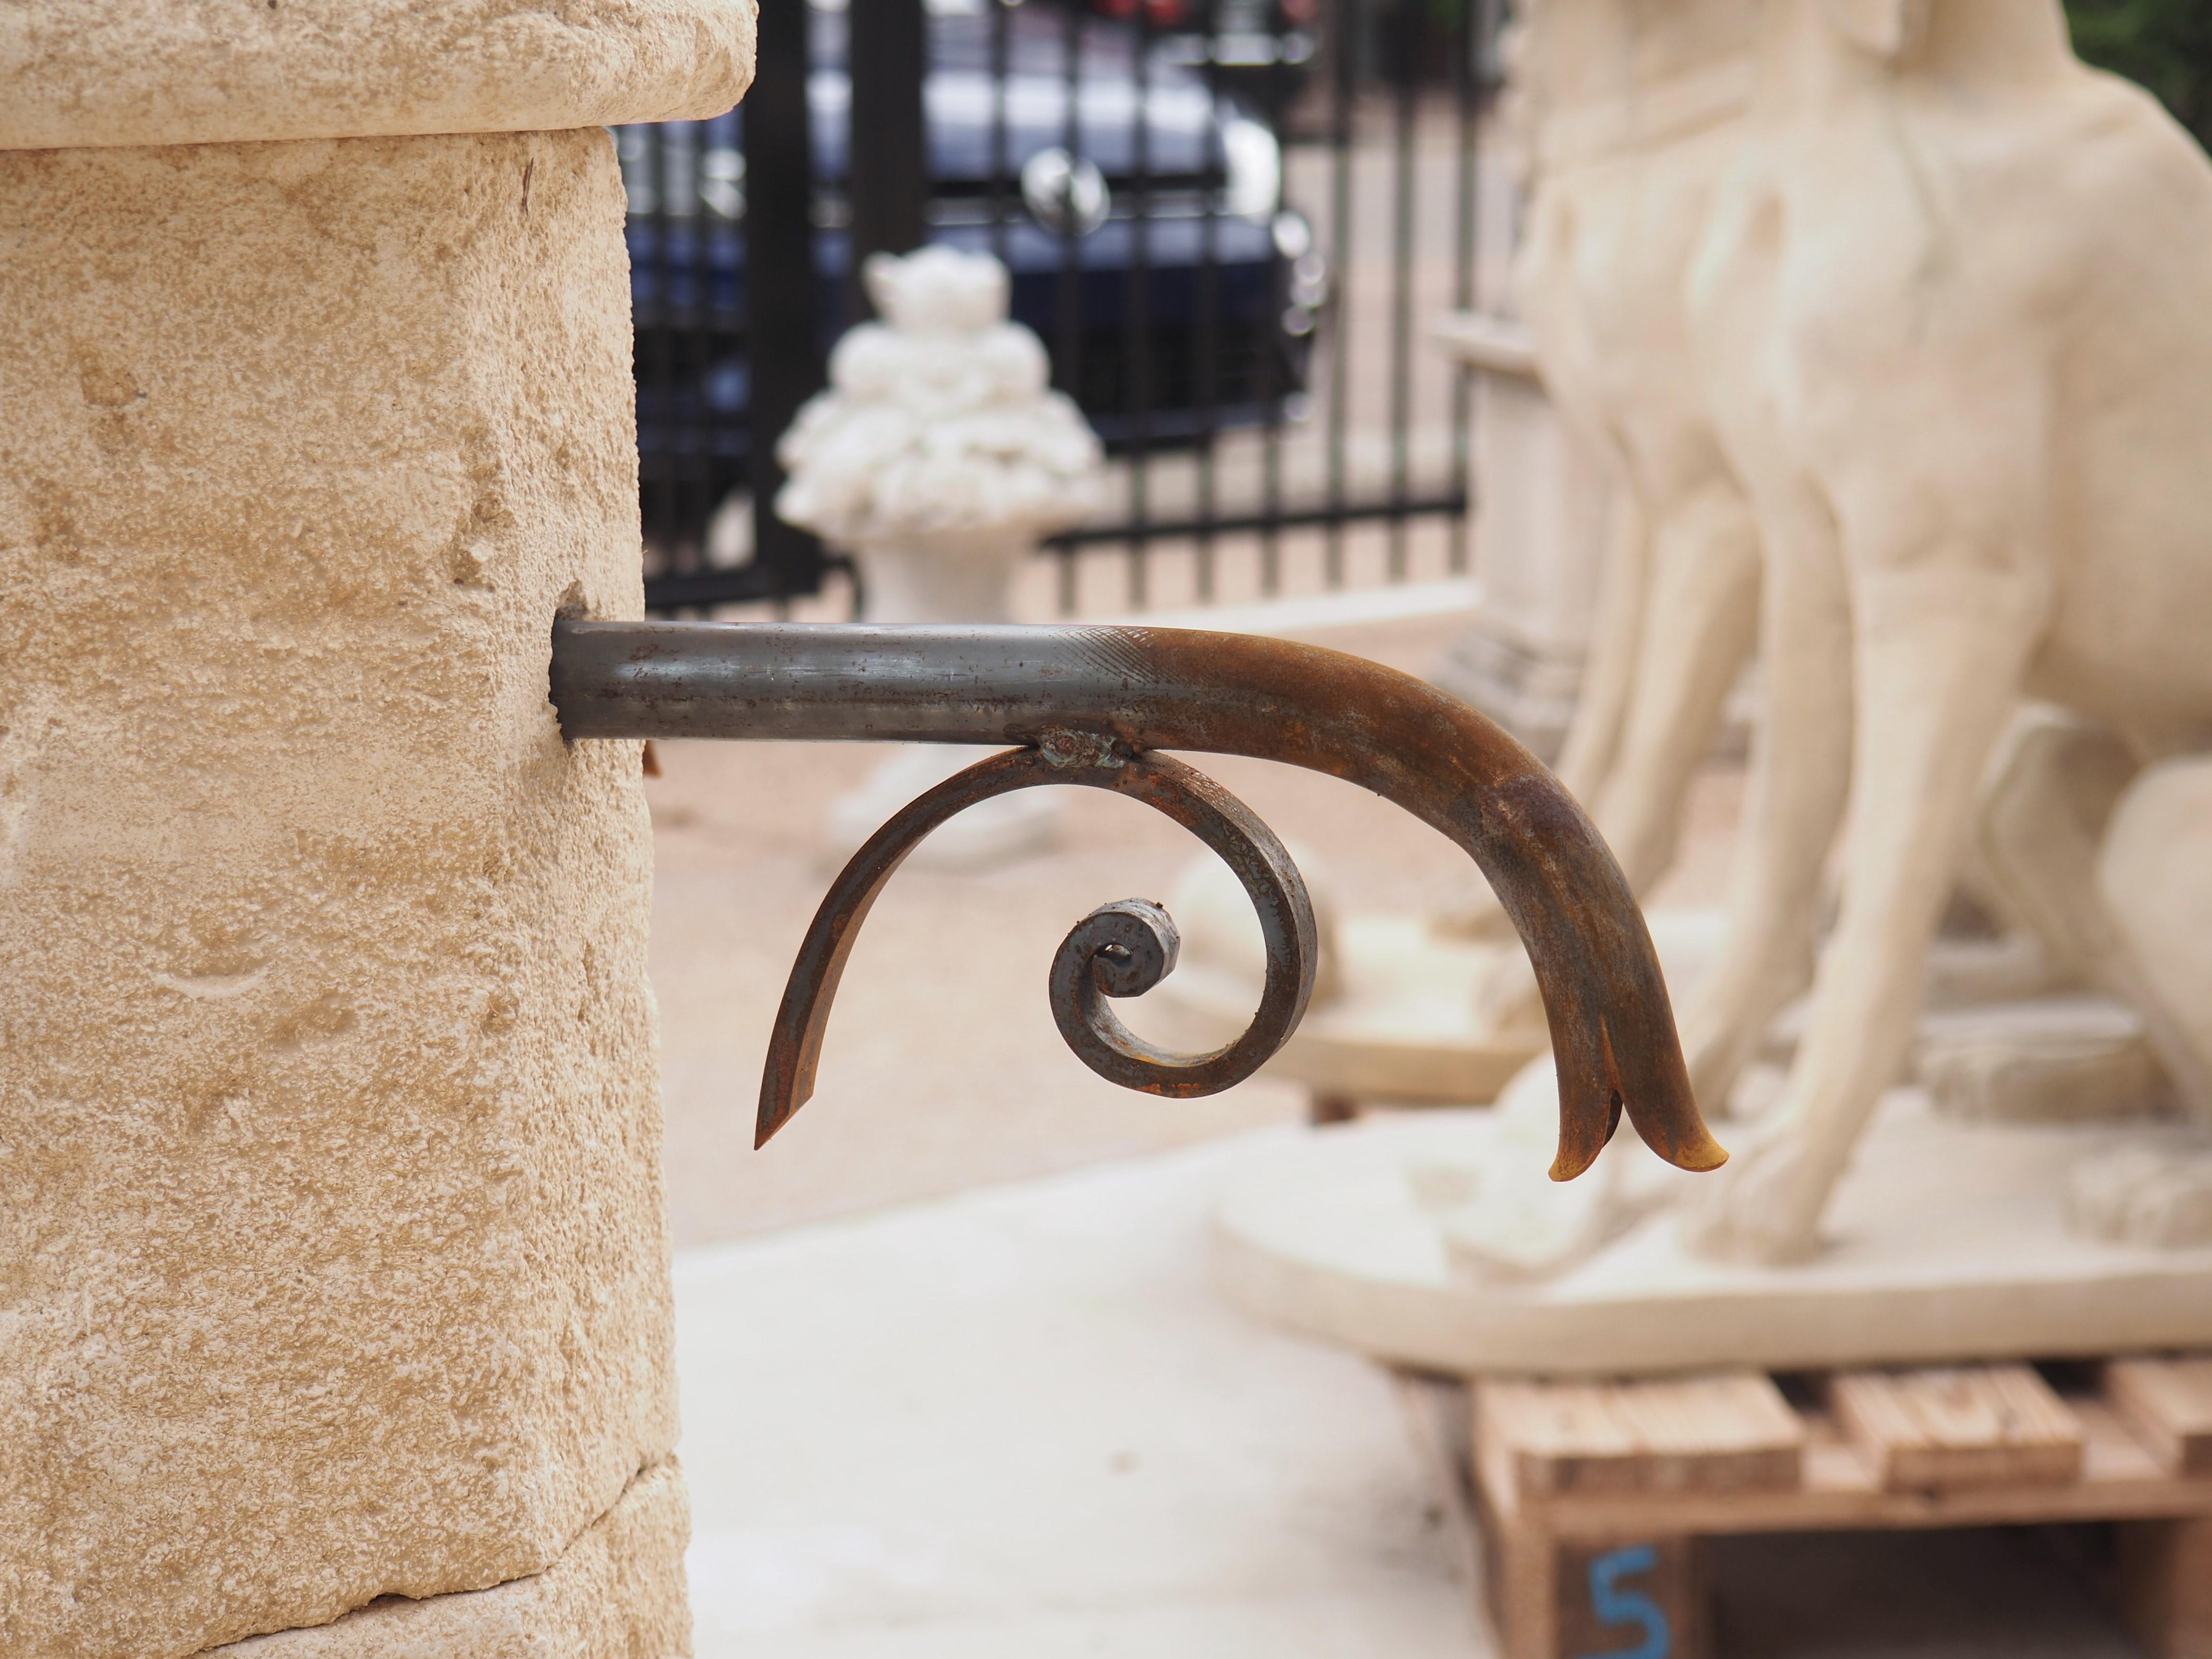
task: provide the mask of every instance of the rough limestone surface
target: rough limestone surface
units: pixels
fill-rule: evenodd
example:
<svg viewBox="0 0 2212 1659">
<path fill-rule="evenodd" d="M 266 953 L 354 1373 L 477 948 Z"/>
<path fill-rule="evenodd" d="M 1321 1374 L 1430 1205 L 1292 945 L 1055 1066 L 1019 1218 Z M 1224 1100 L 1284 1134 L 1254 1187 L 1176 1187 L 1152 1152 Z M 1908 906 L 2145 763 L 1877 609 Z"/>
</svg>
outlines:
<svg viewBox="0 0 2212 1659">
<path fill-rule="evenodd" d="M 484 1590 L 437 1596 L 426 1601 L 383 1600 L 321 1627 L 255 1638 L 210 1651 L 204 1659 L 633 1659 L 689 1652 L 682 1565 L 689 1512 L 681 1477 L 672 1460 L 653 1466 L 544 1572 Z"/>
<path fill-rule="evenodd" d="M 258 1633 L 323 1624 L 378 1599 L 481 1589 L 544 1572 L 672 1447 L 676 1434 L 653 1004 L 643 960 L 651 850 L 635 744 L 563 744 L 546 690 L 556 611 L 635 616 L 641 605 L 623 195 L 609 135 L 597 131 L 0 153 L 0 1651 L 12 1659 L 170 1659 Z M 665 1559 L 647 1575 L 676 1623 L 681 1593 Z M 441 1659 L 506 1650 L 464 1640 Z"/>
<path fill-rule="evenodd" d="M 727 110 L 743 94 L 753 70 L 755 0 L 9 0 L 0 6 L 0 149 L 555 130 L 618 122 L 709 117 Z"/>
</svg>

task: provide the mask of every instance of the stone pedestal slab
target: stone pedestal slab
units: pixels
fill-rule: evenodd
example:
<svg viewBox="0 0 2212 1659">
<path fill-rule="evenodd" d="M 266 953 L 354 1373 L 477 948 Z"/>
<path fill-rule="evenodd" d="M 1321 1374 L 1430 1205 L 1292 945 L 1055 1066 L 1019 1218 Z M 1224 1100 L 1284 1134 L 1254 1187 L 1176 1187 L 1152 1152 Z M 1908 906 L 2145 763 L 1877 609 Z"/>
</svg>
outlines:
<svg viewBox="0 0 2212 1659">
<path fill-rule="evenodd" d="M 1966 1124 L 1934 1115 L 1917 1089 L 1890 1093 L 1829 1211 L 1826 1248 L 1814 1261 L 1784 1267 L 1711 1262 L 1683 1249 L 1674 1210 L 1644 1211 L 1563 1273 L 1532 1283 L 1478 1278 L 1457 1259 L 1456 1215 L 1470 1212 L 1495 1229 L 1516 1206 L 1532 1237 L 1556 1220 L 1549 1209 L 1585 1195 L 1543 1183 L 1542 1159 L 1514 1145 L 1513 1114 L 1431 1113 L 1328 1129 L 1239 1175 L 1227 1188 L 1215 1220 L 1218 1276 L 1231 1298 L 1261 1316 L 1397 1363 L 1458 1373 L 1604 1376 L 1740 1366 L 1779 1369 L 2096 1355 L 2212 1345 L 2212 1248 L 2164 1249 L 2077 1237 L 2067 1226 L 2070 1179 L 2084 1164 L 2127 1146 L 2175 1160 L 2203 1146 L 2201 1135 L 2177 1126 Z M 1612 1146 L 1587 1181 L 1601 1194 L 1607 1160 L 1637 1149 Z"/>
<path fill-rule="evenodd" d="M 746 0 L 14 0 L 0 15 L 0 149 L 557 130 L 629 121 L 705 118 L 729 110 L 751 79 L 755 7 Z"/>
</svg>

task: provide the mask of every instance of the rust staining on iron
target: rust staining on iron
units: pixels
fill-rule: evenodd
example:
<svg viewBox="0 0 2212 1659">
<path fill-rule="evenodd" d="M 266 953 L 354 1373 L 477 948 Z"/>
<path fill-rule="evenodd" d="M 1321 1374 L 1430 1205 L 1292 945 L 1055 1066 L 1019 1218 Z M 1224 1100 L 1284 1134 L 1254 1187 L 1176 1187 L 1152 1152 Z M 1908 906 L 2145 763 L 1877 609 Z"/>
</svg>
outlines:
<svg viewBox="0 0 2212 1659">
<path fill-rule="evenodd" d="M 1127 758 L 1112 738 L 1104 734 L 1053 727 L 1042 733 L 1036 747 L 1046 763 L 1059 770 L 1081 767 L 1115 769 L 1126 765 Z"/>
</svg>

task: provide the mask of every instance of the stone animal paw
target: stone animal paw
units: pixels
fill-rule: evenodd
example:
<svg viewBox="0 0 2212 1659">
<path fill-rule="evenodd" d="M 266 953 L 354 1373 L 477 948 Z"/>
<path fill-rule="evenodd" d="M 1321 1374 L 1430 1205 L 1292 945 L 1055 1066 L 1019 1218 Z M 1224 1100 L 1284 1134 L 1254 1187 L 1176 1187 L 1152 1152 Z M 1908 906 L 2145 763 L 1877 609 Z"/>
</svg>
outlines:
<svg viewBox="0 0 2212 1659">
<path fill-rule="evenodd" d="M 1789 1140 L 1740 1147 L 1727 1165 L 1699 1181 L 1683 1212 L 1680 1235 L 1686 1249 L 1707 1258 L 1765 1265 L 1782 1265 L 1809 1260 L 1820 1249 L 1817 1227 L 1822 1188 L 1810 1178 L 1802 1153 Z"/>
<path fill-rule="evenodd" d="M 2073 1173 L 2067 1192 L 2068 1225 L 2076 1235 L 2117 1243 L 2172 1249 L 2193 1248 L 2212 1242 L 2212 1150 L 2184 1151 L 2167 1145 L 2130 1146 L 2087 1162 Z"/>
</svg>

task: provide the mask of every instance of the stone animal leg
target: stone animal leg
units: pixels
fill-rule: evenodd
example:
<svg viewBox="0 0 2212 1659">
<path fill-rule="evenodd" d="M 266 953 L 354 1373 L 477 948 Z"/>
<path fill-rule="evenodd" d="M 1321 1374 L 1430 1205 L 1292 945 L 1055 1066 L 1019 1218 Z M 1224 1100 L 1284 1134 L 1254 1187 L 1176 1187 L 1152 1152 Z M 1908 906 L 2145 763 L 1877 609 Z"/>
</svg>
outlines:
<svg viewBox="0 0 2212 1659">
<path fill-rule="evenodd" d="M 1613 721 L 1626 724 L 1590 812 L 1636 892 L 1644 894 L 1662 878 L 1674 863 L 1689 782 L 1711 741 L 1725 699 L 1756 639 L 1760 574 L 1756 531 L 1749 510 L 1732 481 L 1715 477 L 1672 508 L 1640 556 L 1650 564 L 1650 577 L 1636 585 L 1644 605 L 1628 639 L 1634 672 L 1624 680 Z M 1543 1027 L 1540 994 L 1526 958 L 1515 954 L 1480 984 L 1477 996 L 1480 1019 L 1496 1031 Z"/>
<path fill-rule="evenodd" d="M 1650 580 L 1650 539 L 1632 491 L 1616 487 L 1608 514 L 1605 562 L 1598 612 L 1578 698 L 1556 770 L 1561 781 L 1587 807 L 1598 800 L 1618 757 L 1645 635 L 1644 621 Z"/>
<path fill-rule="evenodd" d="M 1768 551 L 1761 591 L 1762 635 L 1766 665 L 1739 866 L 1730 896 L 1726 945 L 1684 1019 L 1685 1046 L 1696 1097 L 1716 1107 L 1726 1098 L 1769 1022 L 1811 980 L 1822 866 L 1843 813 L 1849 781 L 1852 720 L 1850 605 L 1833 519 L 1808 488 L 1801 487 L 1760 513 L 1761 538 Z"/>
<path fill-rule="evenodd" d="M 2197 756 L 2155 765 L 2134 782 L 2114 812 L 2097 867 L 2097 889 L 2119 941 L 2118 957 L 2159 1054 L 2191 1115 L 2212 1126 L 2212 757 Z"/>
<path fill-rule="evenodd" d="M 1716 477 L 1673 507 L 1656 524 L 1651 550 L 1653 574 L 1624 736 L 1593 815 L 1636 892 L 1645 893 L 1673 865 L 1688 784 L 1713 738 L 1725 699 L 1756 640 L 1760 579 L 1758 538 L 1749 508 L 1732 480 Z"/>
<path fill-rule="evenodd" d="M 1814 1016 L 1769 1133 L 1705 1189 L 1686 1236 L 1703 1253 L 1763 1261 L 1801 1260 L 1816 1249 L 1819 1216 L 1881 1091 L 1894 1076 L 1917 1020 L 1924 958 L 1971 828 L 1978 780 L 2014 705 L 2020 676 L 2045 614 L 2040 584 L 1963 543 L 1860 574 L 1855 588 L 1856 629 L 1853 810 L 1843 912 L 1820 963 Z"/>
<path fill-rule="evenodd" d="M 1555 770 L 1562 783 L 1589 810 L 1599 799 L 1618 756 L 1642 646 L 1650 557 L 1644 522 L 1628 489 L 1618 486 L 1613 491 L 1607 526 L 1607 545 L 1596 622 L 1574 712 Z M 1517 950 L 1511 924 L 1491 889 L 1482 886 L 1432 918 L 1431 926 L 1443 938 L 1497 939 L 1511 951 L 1500 970 L 1499 989 L 1477 996 L 1483 1008 L 1497 1007 L 1498 1018 L 1512 1018 L 1516 1009 L 1541 1024 L 1534 975 Z"/>
<path fill-rule="evenodd" d="M 2021 710 L 2005 733 L 1984 781 L 1978 816 L 1978 839 L 1983 862 L 2006 903 L 2039 939 L 2054 960 L 2081 979 L 2128 996 L 2130 991 L 2112 982 L 2120 940 L 2097 889 L 2096 869 L 2100 845 L 2115 805 L 2140 768 L 2138 757 L 2119 737 L 2054 708 L 2038 704 Z"/>
<path fill-rule="evenodd" d="M 2212 756 L 2163 763 L 2145 771 L 2121 799 L 2095 866 L 2092 902 L 2109 941 L 2108 976 L 2142 1014 L 2152 1043 L 2185 1106 L 2199 1122 L 2212 1127 Z M 2073 1170 L 2067 1192 L 2069 1224 L 2087 1236 L 2140 1245 L 2192 1248 L 2212 1239 L 2212 1152 L 2166 1144 L 2126 1146 Z"/>
</svg>

